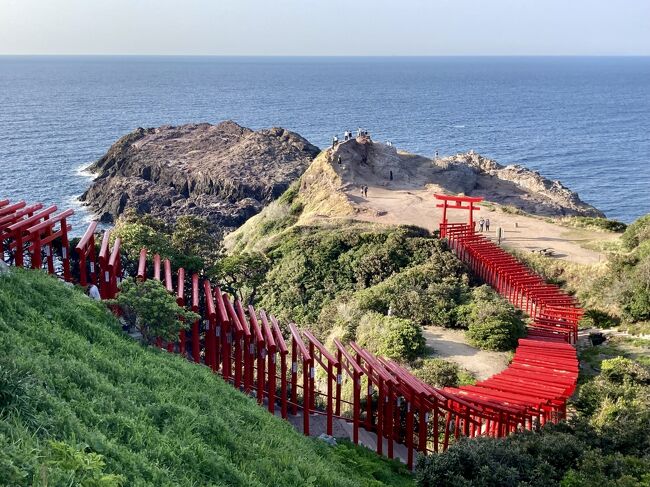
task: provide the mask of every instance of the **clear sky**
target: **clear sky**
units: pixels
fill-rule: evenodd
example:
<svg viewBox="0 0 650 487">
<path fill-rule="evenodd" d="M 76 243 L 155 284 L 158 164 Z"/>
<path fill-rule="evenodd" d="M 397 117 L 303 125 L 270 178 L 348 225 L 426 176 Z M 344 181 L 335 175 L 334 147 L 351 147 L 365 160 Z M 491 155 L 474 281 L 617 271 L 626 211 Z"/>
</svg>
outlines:
<svg viewBox="0 0 650 487">
<path fill-rule="evenodd" d="M 211 55 L 650 55 L 650 0 L 274 0 L 0 0 L 0 54 L 172 54 Z"/>
</svg>

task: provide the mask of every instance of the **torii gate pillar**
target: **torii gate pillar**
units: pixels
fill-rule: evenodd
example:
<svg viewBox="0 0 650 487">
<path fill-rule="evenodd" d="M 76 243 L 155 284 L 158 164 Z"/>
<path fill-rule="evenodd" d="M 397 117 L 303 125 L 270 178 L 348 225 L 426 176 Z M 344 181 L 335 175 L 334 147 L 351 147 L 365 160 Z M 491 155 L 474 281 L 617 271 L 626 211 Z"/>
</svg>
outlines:
<svg viewBox="0 0 650 487">
<path fill-rule="evenodd" d="M 481 208 L 475 205 L 483 200 L 483 197 L 454 196 L 448 195 L 434 194 L 435 199 L 442 201 L 442 203 L 437 204 L 436 207 L 443 209 L 443 216 L 440 225 L 440 237 L 443 238 L 446 236 L 448 224 L 447 215 L 447 210 L 452 209 L 469 210 L 469 217 L 468 226 L 472 232 L 474 228 L 474 211 L 479 211 Z"/>
</svg>

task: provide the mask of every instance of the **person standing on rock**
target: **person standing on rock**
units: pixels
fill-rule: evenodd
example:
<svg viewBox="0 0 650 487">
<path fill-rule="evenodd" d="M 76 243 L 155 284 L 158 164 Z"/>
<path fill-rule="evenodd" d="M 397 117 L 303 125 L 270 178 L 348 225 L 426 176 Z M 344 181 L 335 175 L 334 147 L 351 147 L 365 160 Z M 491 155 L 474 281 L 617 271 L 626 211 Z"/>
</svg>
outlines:
<svg viewBox="0 0 650 487">
<path fill-rule="evenodd" d="M 439 157 L 439 153 L 436 149 L 435 154 L 435 158 L 437 161 Z"/>
<path fill-rule="evenodd" d="M 484 227 L 485 223 L 484 219 L 481 217 L 479 220 L 479 232 L 483 233 L 482 232 L 484 231 Z"/>
<path fill-rule="evenodd" d="M 389 180 L 392 181 L 393 179 L 393 172 L 391 169 L 389 172 Z"/>
<path fill-rule="evenodd" d="M 367 199 L 368 193 L 368 187 L 367 184 L 364 188 L 364 197 L 366 197 Z"/>
<path fill-rule="evenodd" d="M 338 139 L 337 135 L 334 135 L 332 141 L 332 148 L 334 148 L 338 143 Z"/>
<path fill-rule="evenodd" d="M 338 165 L 341 165 L 342 163 L 342 158 L 340 154 L 339 153 L 337 160 Z"/>
<path fill-rule="evenodd" d="M 490 220 L 486 218 L 484 224 L 485 222 L 485 230 L 488 231 L 490 230 Z"/>
</svg>

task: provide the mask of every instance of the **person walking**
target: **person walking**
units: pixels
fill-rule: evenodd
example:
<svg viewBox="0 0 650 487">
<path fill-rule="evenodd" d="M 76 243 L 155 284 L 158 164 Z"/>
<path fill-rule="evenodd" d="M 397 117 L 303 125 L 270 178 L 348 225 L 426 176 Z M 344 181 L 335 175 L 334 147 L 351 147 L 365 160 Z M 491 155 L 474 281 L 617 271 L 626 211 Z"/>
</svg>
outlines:
<svg viewBox="0 0 650 487">
<path fill-rule="evenodd" d="M 483 218 L 481 217 L 479 220 L 479 232 L 481 232 L 481 234 L 484 230 L 484 226 L 485 222 Z"/>
<path fill-rule="evenodd" d="M 485 230 L 488 231 L 490 230 L 490 221 L 487 217 L 485 220 Z"/>
<path fill-rule="evenodd" d="M 342 163 L 342 158 L 340 154 L 339 153 L 337 160 L 338 165 L 341 165 Z"/>
<path fill-rule="evenodd" d="M 338 143 L 338 139 L 337 135 L 334 135 L 332 141 L 332 148 L 334 148 Z"/>
<path fill-rule="evenodd" d="M 389 172 L 389 180 L 392 181 L 393 179 L 393 172 L 391 169 Z"/>
<path fill-rule="evenodd" d="M 367 199 L 368 193 L 368 188 L 367 184 L 364 188 L 364 195 Z"/>
</svg>

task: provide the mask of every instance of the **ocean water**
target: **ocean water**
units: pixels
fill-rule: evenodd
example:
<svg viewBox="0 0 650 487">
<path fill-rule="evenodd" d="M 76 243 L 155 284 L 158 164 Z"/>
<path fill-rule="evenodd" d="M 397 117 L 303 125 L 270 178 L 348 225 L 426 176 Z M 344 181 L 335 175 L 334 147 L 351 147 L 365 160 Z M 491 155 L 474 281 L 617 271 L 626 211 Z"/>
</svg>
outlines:
<svg viewBox="0 0 650 487">
<path fill-rule="evenodd" d="M 604 211 L 609 217 L 629 222 L 650 210 L 650 58 L 231 58 L 209 57 L 0 57 L 0 198 L 35 200 L 76 209 L 75 226 L 92 217 L 75 200 L 91 182 L 83 168 L 101 156 L 117 138 L 138 127 L 232 119 L 251 128 L 281 126 L 296 131 L 320 147 L 326 146 L 334 134 L 366 127 L 376 140 L 391 140 L 397 147 L 421 154 L 451 154 L 472 149 L 504 164 L 521 163 L 578 191 L 582 199 Z"/>
</svg>

